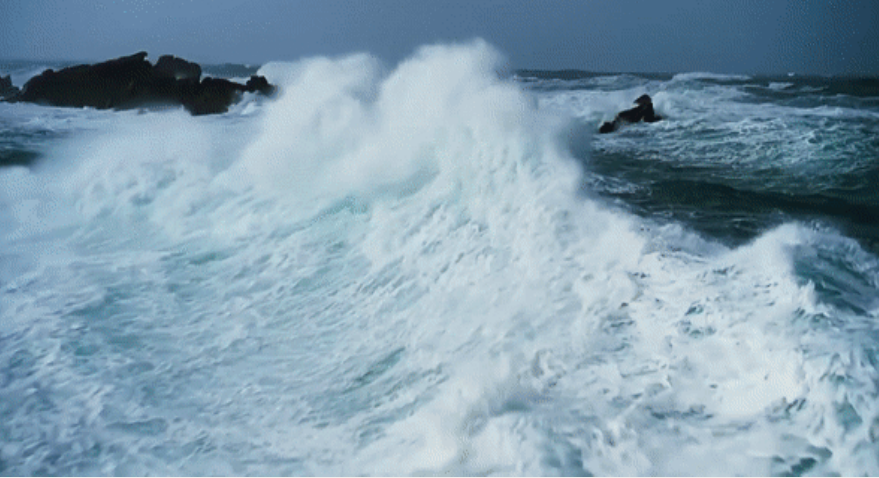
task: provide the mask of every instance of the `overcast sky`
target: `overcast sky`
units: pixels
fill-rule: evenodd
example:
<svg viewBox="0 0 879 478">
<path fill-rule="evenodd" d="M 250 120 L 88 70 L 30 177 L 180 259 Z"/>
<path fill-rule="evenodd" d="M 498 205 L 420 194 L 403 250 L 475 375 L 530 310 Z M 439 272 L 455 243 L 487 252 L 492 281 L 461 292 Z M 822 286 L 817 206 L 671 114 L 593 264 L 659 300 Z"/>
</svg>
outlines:
<svg viewBox="0 0 879 478">
<path fill-rule="evenodd" d="M 879 0 L 370 0 L 0 0 L 0 59 L 100 60 L 146 50 L 152 59 L 167 53 L 204 63 L 237 62 L 257 64 L 270 60 L 293 60 L 305 56 L 342 54 L 366 50 L 393 65 L 423 44 L 484 38 L 505 53 L 512 68 L 577 69 L 594 71 L 760 73 L 879 74 Z"/>
</svg>

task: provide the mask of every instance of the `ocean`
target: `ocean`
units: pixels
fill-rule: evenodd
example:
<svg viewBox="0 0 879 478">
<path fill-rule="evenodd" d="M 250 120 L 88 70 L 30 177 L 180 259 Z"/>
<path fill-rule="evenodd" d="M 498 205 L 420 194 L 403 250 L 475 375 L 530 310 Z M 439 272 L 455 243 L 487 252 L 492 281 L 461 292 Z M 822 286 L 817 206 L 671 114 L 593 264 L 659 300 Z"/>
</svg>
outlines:
<svg viewBox="0 0 879 478">
<path fill-rule="evenodd" d="M 227 114 L 193 117 L 180 108 L 118 112 L 0 103 L 0 475 L 878 475 L 879 460 L 879 79 L 788 75 L 614 74 L 573 71 L 509 71 L 501 54 L 482 41 L 424 47 L 402 63 L 390 66 L 367 54 L 205 68 L 205 74 L 245 77 L 257 71 L 282 88 L 276 99 L 246 95 Z M 646 92 L 665 121 L 628 125 L 609 135 L 596 129 Z M 54 63 L 0 62 L 16 85 Z"/>
</svg>

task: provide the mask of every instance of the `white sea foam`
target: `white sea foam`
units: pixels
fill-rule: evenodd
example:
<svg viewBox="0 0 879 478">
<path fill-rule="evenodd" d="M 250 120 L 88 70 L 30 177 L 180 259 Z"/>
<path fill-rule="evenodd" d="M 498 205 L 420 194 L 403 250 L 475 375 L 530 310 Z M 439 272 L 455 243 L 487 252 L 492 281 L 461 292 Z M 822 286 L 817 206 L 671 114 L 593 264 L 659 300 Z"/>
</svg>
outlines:
<svg viewBox="0 0 879 478">
<path fill-rule="evenodd" d="M 770 82 L 768 86 L 769 89 L 778 91 L 785 90 L 795 85 L 793 83 L 785 82 Z"/>
<path fill-rule="evenodd" d="M 465 154 L 457 149 L 473 147 L 461 141 L 472 135 L 500 135 L 521 128 L 527 128 L 535 109 L 529 98 L 494 77 L 498 55 L 484 44 L 472 46 L 438 47 L 424 48 L 385 77 L 380 75 L 377 61 L 363 54 L 337 60 L 315 59 L 292 65 L 269 64 L 259 72 L 281 83 L 282 97 L 268 108 L 263 120 L 265 131 L 250 146 L 233 174 L 247 173 L 255 179 L 261 188 L 270 188 L 296 197 L 300 206 L 313 199 L 321 204 L 349 195 L 367 197 L 410 191 L 436 175 L 471 167 Z"/>
<path fill-rule="evenodd" d="M 687 73 L 683 73 L 675 74 L 672 79 L 672 82 L 680 81 L 681 82 L 699 80 L 730 81 L 745 81 L 751 79 L 751 77 L 746 75 L 722 74 L 707 72 L 689 72 Z"/>
</svg>

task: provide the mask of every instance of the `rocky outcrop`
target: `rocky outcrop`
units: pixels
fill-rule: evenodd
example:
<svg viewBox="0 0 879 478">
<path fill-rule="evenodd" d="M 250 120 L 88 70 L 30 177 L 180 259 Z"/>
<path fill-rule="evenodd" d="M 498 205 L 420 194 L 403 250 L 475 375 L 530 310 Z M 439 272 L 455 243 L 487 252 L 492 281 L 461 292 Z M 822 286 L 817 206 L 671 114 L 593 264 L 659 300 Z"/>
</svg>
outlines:
<svg viewBox="0 0 879 478">
<path fill-rule="evenodd" d="M 187 83 L 197 84 L 200 81 L 202 72 L 200 65 L 169 55 L 162 55 L 153 68 L 154 73 L 159 77 L 170 78 Z"/>
<path fill-rule="evenodd" d="M 645 94 L 634 100 L 637 106 L 631 109 L 623 111 L 617 114 L 615 118 L 612 122 L 606 122 L 601 125 L 598 133 L 609 133 L 617 130 L 620 125 L 624 123 L 634 123 L 642 121 L 650 123 L 656 122 L 664 119 L 655 113 L 650 96 Z"/>
<path fill-rule="evenodd" d="M 19 93 L 19 89 L 13 85 L 11 80 L 11 76 L 8 75 L 4 77 L 0 77 L 0 99 L 17 95 Z"/>
<path fill-rule="evenodd" d="M 193 115 L 224 113 L 247 91 L 271 96 L 277 90 L 262 76 L 252 76 L 245 85 L 227 80 L 208 77 L 201 79 L 202 68 L 197 64 L 169 55 L 161 56 L 155 66 L 146 60 L 147 52 L 140 53 L 91 65 L 78 65 L 57 71 L 47 70 L 27 82 L 20 92 L 11 96 L 7 101 L 36 103 L 50 106 L 87 107 L 118 110 L 167 105 L 182 105 Z"/>
</svg>

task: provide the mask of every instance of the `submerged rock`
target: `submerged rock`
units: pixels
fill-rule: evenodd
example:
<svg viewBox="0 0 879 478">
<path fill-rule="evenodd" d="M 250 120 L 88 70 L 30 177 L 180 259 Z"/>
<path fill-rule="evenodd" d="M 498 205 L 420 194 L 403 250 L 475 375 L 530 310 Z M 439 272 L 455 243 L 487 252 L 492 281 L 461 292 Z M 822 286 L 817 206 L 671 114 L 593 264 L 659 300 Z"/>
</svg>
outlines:
<svg viewBox="0 0 879 478">
<path fill-rule="evenodd" d="M 664 119 L 660 116 L 655 114 L 652 103 L 652 100 L 649 95 L 644 94 L 635 100 L 637 106 L 631 109 L 623 111 L 617 114 L 615 118 L 612 122 L 606 122 L 601 125 L 598 133 L 609 133 L 617 130 L 620 124 L 624 123 L 634 123 L 642 121 L 652 123 Z"/>
<path fill-rule="evenodd" d="M 208 77 L 201 79 L 202 68 L 197 64 L 169 55 L 161 56 L 155 66 L 146 60 L 147 52 L 140 52 L 133 55 L 91 65 L 79 65 L 56 71 L 50 69 L 29 80 L 20 91 L 11 95 L 6 101 L 35 103 L 52 106 L 77 107 L 88 107 L 117 110 L 166 105 L 182 105 L 193 115 L 225 113 L 232 104 L 239 100 L 242 93 L 253 92 L 271 96 L 277 89 L 262 76 L 252 76 L 245 85 L 227 80 Z"/>
</svg>

